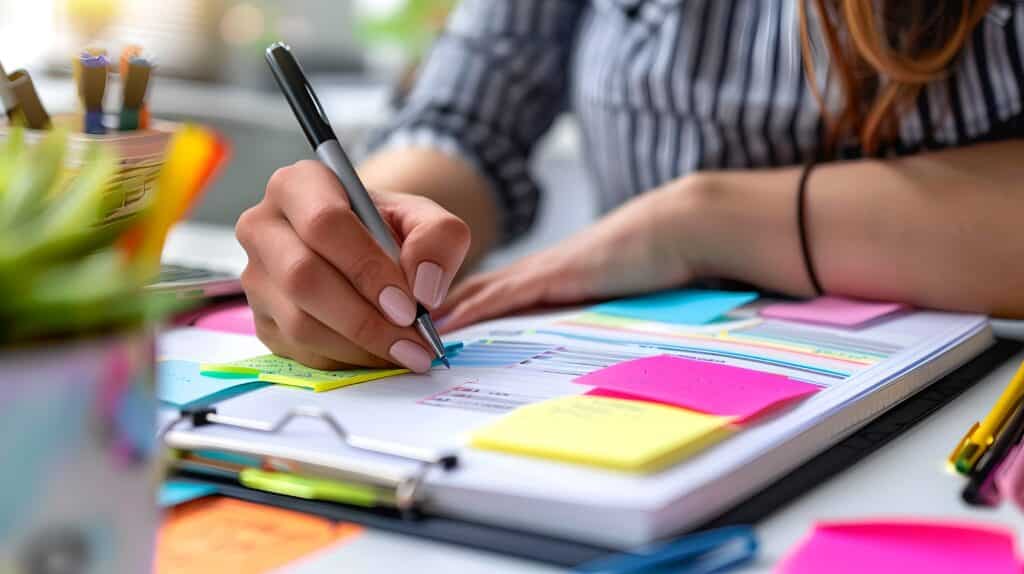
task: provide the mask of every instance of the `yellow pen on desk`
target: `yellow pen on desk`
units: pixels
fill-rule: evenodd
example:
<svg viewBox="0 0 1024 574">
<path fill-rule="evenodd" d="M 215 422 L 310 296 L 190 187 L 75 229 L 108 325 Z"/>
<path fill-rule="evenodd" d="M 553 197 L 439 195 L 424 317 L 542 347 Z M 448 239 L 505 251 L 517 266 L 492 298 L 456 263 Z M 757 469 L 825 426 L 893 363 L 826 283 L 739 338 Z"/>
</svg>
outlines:
<svg viewBox="0 0 1024 574">
<path fill-rule="evenodd" d="M 996 436 L 1024 397 L 1024 363 L 1022 363 L 1010 383 L 1002 393 L 995 405 L 985 418 L 979 423 L 975 423 L 950 455 L 949 462 L 956 471 L 961 474 L 966 474 L 970 473 L 979 460 L 994 441 Z"/>
</svg>

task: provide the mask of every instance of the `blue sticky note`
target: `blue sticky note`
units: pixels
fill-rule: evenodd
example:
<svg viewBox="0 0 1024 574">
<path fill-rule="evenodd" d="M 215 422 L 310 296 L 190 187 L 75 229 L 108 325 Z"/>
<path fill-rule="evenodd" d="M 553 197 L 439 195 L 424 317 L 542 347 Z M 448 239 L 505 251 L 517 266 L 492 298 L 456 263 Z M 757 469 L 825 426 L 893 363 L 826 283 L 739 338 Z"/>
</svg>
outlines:
<svg viewBox="0 0 1024 574">
<path fill-rule="evenodd" d="M 159 361 L 157 367 L 157 396 L 160 401 L 178 408 L 193 408 L 210 405 L 269 385 L 269 383 L 259 382 L 256 377 L 240 378 L 220 378 L 207 376 L 200 373 L 200 363 L 177 360 Z"/>
<path fill-rule="evenodd" d="M 446 357 L 450 360 L 460 353 L 464 346 L 463 342 L 452 342 L 444 345 Z M 432 360 L 432 367 L 437 367 L 442 365 L 443 363 L 440 358 Z"/>
<path fill-rule="evenodd" d="M 168 481 L 162 484 L 158 496 L 158 500 L 160 507 L 164 508 L 176 506 L 180 504 L 216 493 L 218 489 L 214 486 L 200 483 L 177 481 Z"/>
<path fill-rule="evenodd" d="M 641 320 L 692 325 L 703 325 L 711 322 L 732 310 L 755 300 L 760 296 L 755 292 L 742 292 L 690 289 L 661 292 L 645 296 L 612 301 L 592 307 L 591 311 L 604 314 Z"/>
</svg>

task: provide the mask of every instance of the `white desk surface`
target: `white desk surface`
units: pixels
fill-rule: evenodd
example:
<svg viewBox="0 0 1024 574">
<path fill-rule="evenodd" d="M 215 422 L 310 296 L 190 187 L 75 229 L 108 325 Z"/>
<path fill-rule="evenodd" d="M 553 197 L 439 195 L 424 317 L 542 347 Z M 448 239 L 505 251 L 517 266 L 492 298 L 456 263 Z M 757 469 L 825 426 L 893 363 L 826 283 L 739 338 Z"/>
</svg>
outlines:
<svg viewBox="0 0 1024 574">
<path fill-rule="evenodd" d="M 867 458 L 785 508 L 757 528 L 762 547 L 757 563 L 736 574 L 769 574 L 774 564 L 807 533 L 815 521 L 824 520 L 890 517 L 920 517 L 1000 523 L 1024 534 L 1024 514 L 1008 505 L 996 510 L 980 510 L 969 507 L 959 500 L 963 480 L 944 471 L 945 458 L 967 428 L 987 412 L 1024 357 L 1023 351 L 966 393 Z M 280 571 L 289 574 L 313 574 L 337 572 L 378 572 L 412 569 L 425 572 L 518 574 L 523 572 L 552 571 L 543 565 L 470 550 L 383 533 L 373 532 L 301 560 Z M 205 255 L 223 263 L 222 268 L 238 270 L 244 265 L 244 253 L 233 244 L 232 232 L 187 224 L 174 232 L 165 253 L 173 259 L 189 261 Z M 998 322 L 998 332 L 1013 336 L 1024 332 L 1018 322 Z M 1024 551 L 1024 538 L 1018 541 Z"/>
</svg>

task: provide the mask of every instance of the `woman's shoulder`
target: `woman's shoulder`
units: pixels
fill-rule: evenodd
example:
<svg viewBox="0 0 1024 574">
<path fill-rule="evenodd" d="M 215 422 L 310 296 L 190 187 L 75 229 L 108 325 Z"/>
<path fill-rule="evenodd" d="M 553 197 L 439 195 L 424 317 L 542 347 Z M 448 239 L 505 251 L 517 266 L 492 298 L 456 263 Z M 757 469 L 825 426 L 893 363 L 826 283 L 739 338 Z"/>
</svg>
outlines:
<svg viewBox="0 0 1024 574">
<path fill-rule="evenodd" d="M 997 0 L 978 24 L 950 66 L 949 72 L 924 87 L 914 104 L 901 117 L 899 138 L 904 147 L 911 150 L 923 147 L 934 148 L 963 145 L 980 141 L 998 140 L 1024 135 L 1024 120 L 1022 116 L 1024 96 L 1024 0 Z"/>
</svg>

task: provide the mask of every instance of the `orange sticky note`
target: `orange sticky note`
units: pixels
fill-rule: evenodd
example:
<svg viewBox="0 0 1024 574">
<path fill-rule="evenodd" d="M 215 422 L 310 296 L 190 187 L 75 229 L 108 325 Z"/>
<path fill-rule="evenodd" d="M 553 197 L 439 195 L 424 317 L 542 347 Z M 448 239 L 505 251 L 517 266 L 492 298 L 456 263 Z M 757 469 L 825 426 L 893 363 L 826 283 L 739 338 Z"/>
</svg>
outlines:
<svg viewBox="0 0 1024 574">
<path fill-rule="evenodd" d="M 362 528 L 354 524 L 334 522 L 305 514 L 223 497 L 209 497 L 178 506 L 169 512 L 159 534 L 155 574 L 190 574 L 216 572 L 237 572 L 258 573 L 273 570 L 315 551 L 361 533 Z"/>
</svg>

